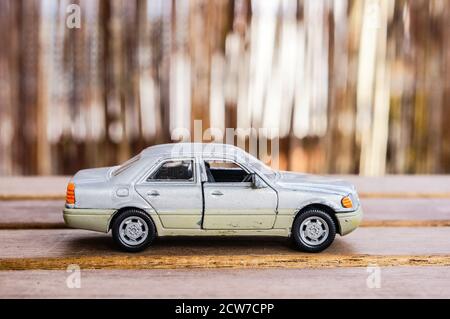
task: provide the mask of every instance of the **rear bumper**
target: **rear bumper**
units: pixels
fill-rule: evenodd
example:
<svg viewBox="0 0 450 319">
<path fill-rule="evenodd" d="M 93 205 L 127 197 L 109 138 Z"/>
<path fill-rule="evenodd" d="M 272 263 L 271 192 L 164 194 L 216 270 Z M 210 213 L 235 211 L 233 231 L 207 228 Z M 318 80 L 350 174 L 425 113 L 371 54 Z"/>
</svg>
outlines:
<svg viewBox="0 0 450 319">
<path fill-rule="evenodd" d="M 353 212 L 345 213 L 337 213 L 336 216 L 338 220 L 339 226 L 339 233 L 343 236 L 351 232 L 357 228 L 361 223 L 363 215 L 363 211 L 360 205 L 359 209 Z"/>
<path fill-rule="evenodd" d="M 109 226 L 113 213 L 114 215 L 115 210 L 95 209 L 87 209 L 65 208 L 63 211 L 63 217 L 65 222 L 68 227 L 89 230 L 107 233 L 109 230 Z"/>
</svg>

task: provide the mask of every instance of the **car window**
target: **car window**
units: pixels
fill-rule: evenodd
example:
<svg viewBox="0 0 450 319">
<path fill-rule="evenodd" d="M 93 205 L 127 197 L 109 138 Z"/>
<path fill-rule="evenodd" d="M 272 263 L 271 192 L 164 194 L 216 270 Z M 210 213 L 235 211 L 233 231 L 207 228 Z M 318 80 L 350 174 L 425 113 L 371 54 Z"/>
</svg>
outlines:
<svg viewBox="0 0 450 319">
<path fill-rule="evenodd" d="M 168 161 L 164 163 L 159 167 L 157 171 L 152 174 L 146 181 L 157 181 L 155 180 L 164 181 L 193 181 L 193 160 L 181 160 L 179 161 Z"/>
<path fill-rule="evenodd" d="M 224 183 L 231 182 L 229 183 L 244 182 L 250 182 L 250 175 L 241 167 L 235 163 L 230 161 L 214 160 L 205 160 L 205 168 L 208 179 L 208 182 Z"/>
</svg>

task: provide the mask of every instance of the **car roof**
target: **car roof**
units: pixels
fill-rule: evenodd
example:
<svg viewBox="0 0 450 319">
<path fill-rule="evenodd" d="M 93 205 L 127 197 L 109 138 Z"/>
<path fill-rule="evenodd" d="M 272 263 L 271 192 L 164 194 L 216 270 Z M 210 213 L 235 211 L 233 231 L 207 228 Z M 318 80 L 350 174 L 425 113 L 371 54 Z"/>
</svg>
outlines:
<svg viewBox="0 0 450 319">
<path fill-rule="evenodd" d="M 230 144 L 214 143 L 173 143 L 169 144 L 162 144 L 149 147 L 145 149 L 141 152 L 141 156 L 146 157 L 180 156 L 190 156 L 194 155 L 211 156 L 220 156 L 229 155 L 230 157 L 234 157 L 245 152 L 241 149 L 235 146 Z"/>
</svg>

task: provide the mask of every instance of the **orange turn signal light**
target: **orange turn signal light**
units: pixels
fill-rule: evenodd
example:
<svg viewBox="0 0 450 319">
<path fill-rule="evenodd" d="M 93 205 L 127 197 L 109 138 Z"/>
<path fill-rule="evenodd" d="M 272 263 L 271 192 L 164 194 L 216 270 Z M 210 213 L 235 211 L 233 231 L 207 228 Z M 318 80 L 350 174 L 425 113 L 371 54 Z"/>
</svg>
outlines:
<svg viewBox="0 0 450 319">
<path fill-rule="evenodd" d="M 75 185 L 73 182 L 69 182 L 68 186 L 67 184 L 66 199 L 66 204 L 75 204 Z"/>
<path fill-rule="evenodd" d="M 346 196 L 342 198 L 341 203 L 344 208 L 352 208 L 353 206 L 352 199 L 351 201 L 350 197 Z"/>
</svg>

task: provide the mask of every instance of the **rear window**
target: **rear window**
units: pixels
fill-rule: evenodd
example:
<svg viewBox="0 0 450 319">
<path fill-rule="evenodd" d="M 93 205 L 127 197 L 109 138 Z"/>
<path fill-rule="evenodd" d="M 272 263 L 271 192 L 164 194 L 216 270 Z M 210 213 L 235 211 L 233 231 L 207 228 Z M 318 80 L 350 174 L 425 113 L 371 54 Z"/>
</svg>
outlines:
<svg viewBox="0 0 450 319">
<path fill-rule="evenodd" d="M 113 171 L 112 175 L 115 176 L 116 176 L 120 174 L 126 170 L 130 167 L 136 162 L 140 159 L 140 155 L 138 155 L 130 159 L 121 165 L 115 170 Z"/>
<path fill-rule="evenodd" d="M 157 171 L 150 176 L 147 180 L 148 181 L 193 181 L 193 160 L 182 160 L 180 161 L 168 161 L 162 164 Z"/>
</svg>

